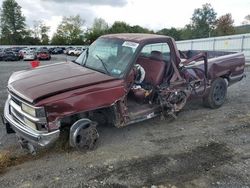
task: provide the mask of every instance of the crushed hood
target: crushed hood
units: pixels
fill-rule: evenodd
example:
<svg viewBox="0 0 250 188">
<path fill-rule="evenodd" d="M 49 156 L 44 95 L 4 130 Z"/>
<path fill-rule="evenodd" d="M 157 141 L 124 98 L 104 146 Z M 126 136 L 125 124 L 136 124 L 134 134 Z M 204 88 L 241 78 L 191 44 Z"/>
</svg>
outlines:
<svg viewBox="0 0 250 188">
<path fill-rule="evenodd" d="M 43 98 L 74 89 L 75 89 L 109 81 L 115 80 L 116 78 L 107 75 L 90 69 L 86 68 L 74 63 L 70 62 L 66 62 L 62 63 L 59 63 L 46 66 L 42 66 L 31 70 L 26 70 L 13 73 L 10 78 L 8 83 L 8 87 L 9 91 L 13 93 L 27 101 L 32 103 L 37 100 Z"/>
</svg>

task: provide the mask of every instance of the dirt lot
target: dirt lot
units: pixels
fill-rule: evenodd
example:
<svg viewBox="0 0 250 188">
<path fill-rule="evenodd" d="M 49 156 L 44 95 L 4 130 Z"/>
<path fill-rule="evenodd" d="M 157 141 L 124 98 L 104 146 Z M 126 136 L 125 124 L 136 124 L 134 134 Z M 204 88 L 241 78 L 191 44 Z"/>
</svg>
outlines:
<svg viewBox="0 0 250 188">
<path fill-rule="evenodd" d="M 222 108 L 215 110 L 204 108 L 199 100 L 187 105 L 179 115 L 177 120 L 162 120 L 158 118 L 119 129 L 111 127 L 100 127 L 100 141 L 96 150 L 84 153 L 61 147 L 59 142 L 56 146 L 40 151 L 37 156 L 31 156 L 21 150 L 14 135 L 6 135 L 1 122 L 0 131 L 0 187 L 173 187 L 246 187 L 250 187 L 250 104 L 250 73 L 248 68 L 246 72 L 247 77 L 241 82 L 229 88 L 227 101 Z M 5 88 L 9 76 L 14 71 L 29 68 L 28 62 L 0 62 L 0 112 L 2 112 L 4 103 L 7 96 Z M 51 62 L 42 62 L 42 64 L 48 64 L 65 59 L 65 56 L 54 56 Z"/>
</svg>

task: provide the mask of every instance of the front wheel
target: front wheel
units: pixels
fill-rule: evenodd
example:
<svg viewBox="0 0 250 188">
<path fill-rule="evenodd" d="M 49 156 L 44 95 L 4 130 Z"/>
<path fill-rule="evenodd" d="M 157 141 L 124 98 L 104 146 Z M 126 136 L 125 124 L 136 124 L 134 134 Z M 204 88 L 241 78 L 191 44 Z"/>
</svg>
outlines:
<svg viewBox="0 0 250 188">
<path fill-rule="evenodd" d="M 88 119 L 81 119 L 74 123 L 70 129 L 70 145 L 75 148 L 79 150 L 91 150 L 95 148 L 97 140 L 98 140 L 99 136 L 96 126 L 97 124 L 92 122 Z"/>
<path fill-rule="evenodd" d="M 227 90 L 227 85 L 226 81 L 222 78 L 218 78 L 213 81 L 209 90 L 209 91 L 205 97 L 203 97 L 203 104 L 207 107 L 214 109 L 221 107 L 224 103 L 226 98 Z"/>
</svg>

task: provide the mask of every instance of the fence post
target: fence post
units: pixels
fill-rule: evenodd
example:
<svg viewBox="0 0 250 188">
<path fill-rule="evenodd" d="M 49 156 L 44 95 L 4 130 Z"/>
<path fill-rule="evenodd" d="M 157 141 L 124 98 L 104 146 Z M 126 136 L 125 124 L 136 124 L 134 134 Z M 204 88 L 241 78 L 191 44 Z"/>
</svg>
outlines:
<svg viewBox="0 0 250 188">
<path fill-rule="evenodd" d="M 213 51 L 215 51 L 215 45 L 216 39 L 214 37 L 213 42 Z"/>
<path fill-rule="evenodd" d="M 245 35 L 242 36 L 241 45 L 241 52 L 245 51 L 244 50 L 244 43 Z"/>
</svg>

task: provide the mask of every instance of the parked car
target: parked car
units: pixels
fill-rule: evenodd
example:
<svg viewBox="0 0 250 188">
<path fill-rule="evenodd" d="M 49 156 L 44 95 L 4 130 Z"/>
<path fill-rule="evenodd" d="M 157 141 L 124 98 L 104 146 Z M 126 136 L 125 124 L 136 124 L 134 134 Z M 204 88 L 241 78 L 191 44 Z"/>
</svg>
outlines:
<svg viewBox="0 0 250 188">
<path fill-rule="evenodd" d="M 2 49 L 0 49 L 0 61 L 2 61 L 4 56 L 4 50 Z"/>
<path fill-rule="evenodd" d="M 73 56 L 78 56 L 86 49 L 83 47 L 76 47 L 76 48 L 69 50 L 67 54 Z"/>
<path fill-rule="evenodd" d="M 40 60 L 50 60 L 51 59 L 51 55 L 50 55 L 49 51 L 41 51 L 37 53 L 37 59 Z"/>
<path fill-rule="evenodd" d="M 23 58 L 24 62 L 26 60 L 35 60 L 37 58 L 36 53 L 32 50 L 31 51 L 27 51 L 24 55 Z"/>
<path fill-rule="evenodd" d="M 56 48 L 52 47 L 49 47 L 51 48 L 48 48 L 49 53 L 52 54 L 52 51 Z"/>
<path fill-rule="evenodd" d="M 175 42 L 171 37 L 148 34 L 114 34 L 101 36 L 73 62 L 65 62 L 42 67 L 31 70 L 27 70 L 14 73 L 10 78 L 8 84 L 9 97 L 6 102 L 4 112 L 4 122 L 8 133 L 16 132 L 23 146 L 29 146 L 36 145 L 45 146 L 57 140 L 62 131 L 68 133 L 69 145 L 77 149 L 92 149 L 99 137 L 98 125 L 112 125 L 119 128 L 138 122 L 147 120 L 157 116 L 167 117 L 172 116 L 176 118 L 178 112 L 185 106 L 188 99 L 202 98 L 204 105 L 213 109 L 222 106 L 225 101 L 228 87 L 244 78 L 245 59 L 243 52 L 223 54 L 219 52 L 195 51 L 190 50 L 184 52 L 178 51 Z"/>
<path fill-rule="evenodd" d="M 24 56 L 27 52 L 31 51 L 31 49 L 29 48 L 24 48 L 20 50 L 19 51 L 19 55 L 22 60 Z"/>
<path fill-rule="evenodd" d="M 62 54 L 63 53 L 63 49 L 61 48 L 55 48 L 52 52 L 52 54 Z"/>
<path fill-rule="evenodd" d="M 68 47 L 64 50 L 64 54 L 68 54 L 68 51 L 74 49 L 73 47 Z"/>
<path fill-rule="evenodd" d="M 5 61 L 19 61 L 20 59 L 19 54 L 15 52 L 11 51 L 5 51 L 2 56 L 2 59 Z"/>
<path fill-rule="evenodd" d="M 46 47 L 41 47 L 37 49 L 40 51 L 47 51 L 49 49 Z"/>
</svg>

